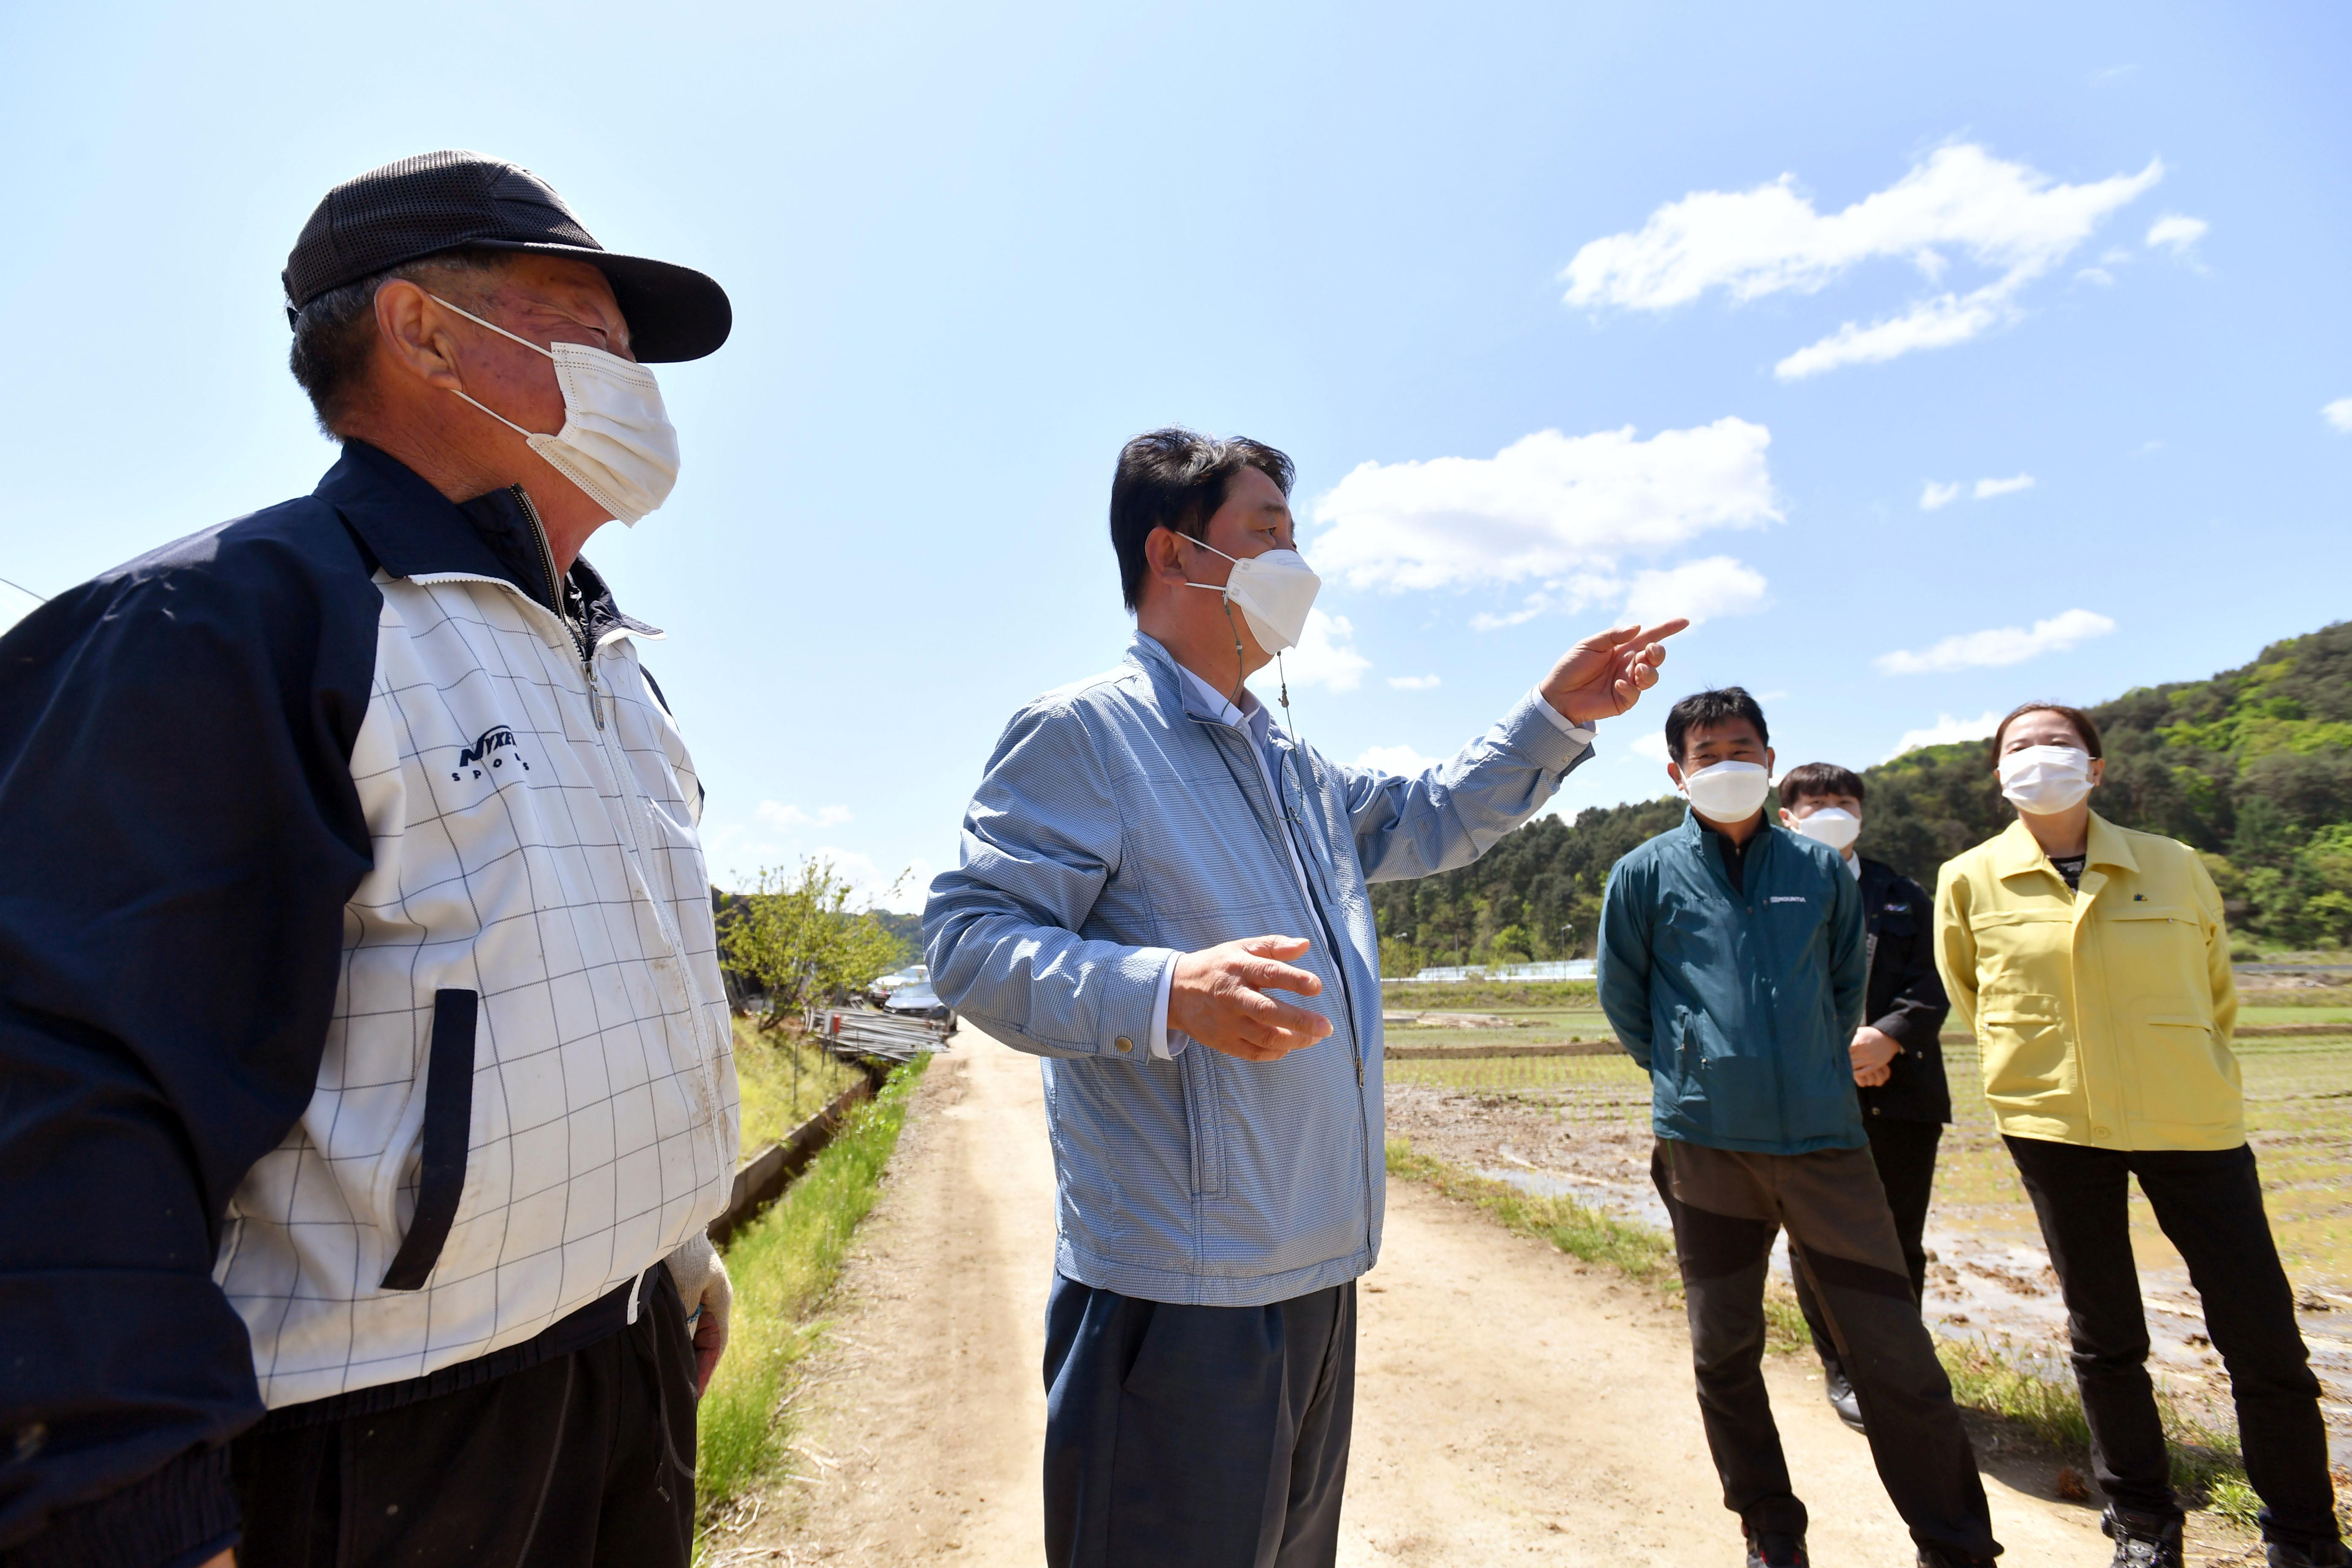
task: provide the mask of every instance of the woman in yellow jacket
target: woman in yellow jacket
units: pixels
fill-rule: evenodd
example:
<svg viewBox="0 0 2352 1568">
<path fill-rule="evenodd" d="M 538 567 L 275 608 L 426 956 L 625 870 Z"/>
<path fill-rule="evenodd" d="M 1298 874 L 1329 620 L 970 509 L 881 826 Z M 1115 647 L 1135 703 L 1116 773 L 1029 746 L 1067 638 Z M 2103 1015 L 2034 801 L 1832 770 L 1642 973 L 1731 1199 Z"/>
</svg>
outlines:
<svg viewBox="0 0 2352 1568">
<path fill-rule="evenodd" d="M 2090 811 L 2085 799 L 2104 770 L 2097 728 L 2077 709 L 2032 703 L 2008 715 L 1992 741 L 1993 763 L 2019 821 L 1943 866 L 1937 900 L 1937 958 L 1958 1021 L 1979 1039 L 1987 1096 L 2032 1203 L 2068 1307 L 2074 1355 L 2117 1568 L 2179 1568 L 2181 1520 L 2146 1361 L 2149 1346 L 2127 1226 L 2126 1177 L 2137 1177 L 2160 1226 L 2183 1257 L 2231 1381 L 2249 1481 L 2263 1500 L 2262 1521 L 2271 1568 L 2352 1563 L 2337 1532 L 2319 1397 L 2263 1207 L 2254 1157 L 2245 1140 L 2239 1068 L 2231 1046 L 2237 1005 L 2219 895 L 2194 851 L 2171 838 L 2118 827 Z"/>
</svg>

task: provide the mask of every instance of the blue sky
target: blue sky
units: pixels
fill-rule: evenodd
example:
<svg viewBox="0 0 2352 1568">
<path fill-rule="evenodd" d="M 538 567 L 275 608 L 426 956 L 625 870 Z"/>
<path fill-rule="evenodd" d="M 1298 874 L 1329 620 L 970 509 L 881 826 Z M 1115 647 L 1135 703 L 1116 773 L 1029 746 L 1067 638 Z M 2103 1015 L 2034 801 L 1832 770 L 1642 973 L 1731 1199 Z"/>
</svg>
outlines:
<svg viewBox="0 0 2352 1568">
<path fill-rule="evenodd" d="M 555 183 L 604 243 L 704 267 L 730 289 L 739 324 L 719 356 L 661 372 L 687 463 L 670 506 L 589 546 L 631 610 L 672 633 L 645 655 L 678 710 L 710 790 L 709 842 L 721 881 L 822 849 L 872 882 L 952 862 L 958 816 L 1001 723 L 1029 695 L 1114 663 L 1127 634 L 1103 524 L 1112 457 L 1126 436 L 1168 421 L 1270 439 L 1296 456 L 1307 553 L 1328 575 L 1316 657 L 1293 668 L 1298 728 L 1339 759 L 1445 755 L 1525 691 L 1563 646 L 1628 605 L 1711 612 L 1674 650 L 1666 694 L 1732 680 L 1767 695 L 1781 759 L 1874 763 L 1913 735 L 2038 696 L 2088 700 L 2207 672 L 2345 615 L 2352 575 L 2352 207 L 2349 14 L 2341 7 L 1154 5 L 613 6 L 12 6 L 0 13 L 0 184 L 11 219 L 0 274 L 17 369 L 0 382 L 14 469 L 0 508 L 0 575 L 47 594 L 165 540 L 308 489 L 332 458 L 285 372 L 278 271 L 304 216 L 336 180 L 414 151 L 464 145 L 516 159 Z M 1562 807 L 1654 794 L 1659 704 L 1609 726 Z"/>
</svg>

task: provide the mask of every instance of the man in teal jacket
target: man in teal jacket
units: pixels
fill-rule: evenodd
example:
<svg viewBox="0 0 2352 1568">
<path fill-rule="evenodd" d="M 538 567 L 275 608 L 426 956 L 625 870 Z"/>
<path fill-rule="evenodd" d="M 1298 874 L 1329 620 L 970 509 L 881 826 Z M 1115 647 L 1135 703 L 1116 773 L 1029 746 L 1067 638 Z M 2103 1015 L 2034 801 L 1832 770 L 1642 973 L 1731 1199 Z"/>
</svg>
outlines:
<svg viewBox="0 0 2352 1568">
<path fill-rule="evenodd" d="M 1899 1239 L 1868 1150 L 1847 1048 L 1864 1006 L 1868 964 L 1860 896 L 1835 851 L 1765 820 L 1772 759 L 1763 711 L 1741 688 L 1686 697 L 1665 721 L 1670 777 L 1692 803 L 1685 824 L 1640 846 L 1612 868 L 1604 901 L 1598 967 L 1600 998 L 1622 1043 L 1654 1077 L 1654 1179 L 1672 1219 L 1691 1331 L 1702 1417 L 1728 1507 L 1741 1516 L 1749 1568 L 1802 1568 L 1807 1512 L 1794 1493 L 1762 1378 L 1764 1287 L 1776 1233 L 1789 1230 L 1792 1267 L 1804 1270 L 1856 1389 L 1878 1472 L 1928 1568 L 1985 1563 L 2000 1552 L 1970 1447 L 1914 1298 Z"/>
</svg>

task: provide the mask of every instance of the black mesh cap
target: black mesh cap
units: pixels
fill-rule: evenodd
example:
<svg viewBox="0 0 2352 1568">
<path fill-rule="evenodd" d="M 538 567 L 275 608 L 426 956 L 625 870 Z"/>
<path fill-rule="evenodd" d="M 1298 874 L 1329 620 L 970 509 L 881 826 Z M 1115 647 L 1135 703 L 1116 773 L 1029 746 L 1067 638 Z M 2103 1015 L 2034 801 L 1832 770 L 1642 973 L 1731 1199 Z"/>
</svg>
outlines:
<svg viewBox="0 0 2352 1568">
<path fill-rule="evenodd" d="M 633 353 L 642 362 L 663 363 L 697 359 L 719 349 L 731 328 L 731 306 L 717 281 L 691 268 L 604 250 L 547 183 L 517 164 L 467 151 L 439 151 L 404 159 L 356 176 L 330 191 L 305 224 L 282 274 L 290 316 L 323 292 L 438 252 L 467 247 L 576 258 L 603 270 L 628 322 Z"/>
</svg>

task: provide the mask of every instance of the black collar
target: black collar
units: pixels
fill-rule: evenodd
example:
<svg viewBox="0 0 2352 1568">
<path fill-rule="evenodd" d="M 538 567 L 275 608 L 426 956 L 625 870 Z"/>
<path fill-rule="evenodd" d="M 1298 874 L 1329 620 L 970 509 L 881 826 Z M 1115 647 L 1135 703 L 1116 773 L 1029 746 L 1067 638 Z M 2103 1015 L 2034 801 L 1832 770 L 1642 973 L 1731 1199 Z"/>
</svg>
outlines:
<svg viewBox="0 0 2352 1568">
<path fill-rule="evenodd" d="M 548 609 L 565 614 L 558 595 L 573 596 L 593 642 L 616 625 L 650 637 L 660 632 L 621 613 L 603 578 L 584 558 L 576 559 L 568 575 L 570 591 L 547 582 L 541 547 L 515 489 L 498 489 L 458 504 L 451 502 L 404 464 L 362 440 L 346 439 L 341 458 L 322 479 L 316 492 L 334 507 L 387 574 L 401 577 L 458 573 L 506 581 Z"/>
</svg>

